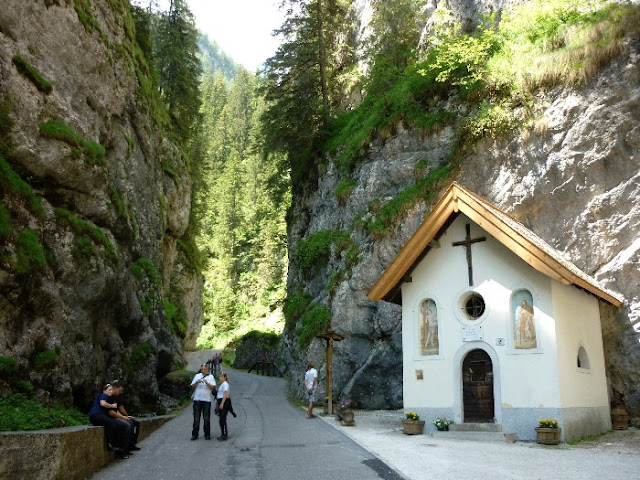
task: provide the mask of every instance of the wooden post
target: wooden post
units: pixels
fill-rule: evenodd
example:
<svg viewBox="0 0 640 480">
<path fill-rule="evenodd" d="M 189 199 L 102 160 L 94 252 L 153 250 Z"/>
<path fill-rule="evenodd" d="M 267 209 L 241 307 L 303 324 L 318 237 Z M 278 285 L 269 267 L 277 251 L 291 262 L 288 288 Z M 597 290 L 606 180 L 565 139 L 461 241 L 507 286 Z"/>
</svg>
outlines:
<svg viewBox="0 0 640 480">
<path fill-rule="evenodd" d="M 328 332 L 317 336 L 326 340 L 326 394 L 328 398 L 328 414 L 333 415 L 332 381 L 333 369 L 333 347 L 334 341 L 340 341 L 345 338 L 334 332 Z"/>
</svg>

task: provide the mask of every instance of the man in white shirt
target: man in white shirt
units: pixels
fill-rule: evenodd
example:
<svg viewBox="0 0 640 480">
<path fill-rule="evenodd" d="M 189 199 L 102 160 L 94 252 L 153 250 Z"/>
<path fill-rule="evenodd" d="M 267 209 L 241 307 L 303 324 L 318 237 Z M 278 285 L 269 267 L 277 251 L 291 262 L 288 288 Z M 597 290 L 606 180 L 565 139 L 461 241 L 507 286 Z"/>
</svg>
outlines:
<svg viewBox="0 0 640 480">
<path fill-rule="evenodd" d="M 207 363 L 201 365 L 200 373 L 196 374 L 193 379 L 191 385 L 193 392 L 192 396 L 193 400 L 193 427 L 191 440 L 197 440 L 199 434 L 200 416 L 204 418 L 204 424 L 203 428 L 206 441 L 211 439 L 210 432 L 210 420 L 211 404 L 212 398 L 211 393 L 216 386 L 214 377 L 209 372 Z"/>
<path fill-rule="evenodd" d="M 315 400 L 316 402 L 315 395 L 317 385 L 318 373 L 313 362 L 308 362 L 307 366 L 307 370 L 305 374 L 305 385 L 307 392 L 307 396 L 309 404 L 307 412 L 306 418 L 314 418 L 313 412 L 314 404 Z"/>
</svg>

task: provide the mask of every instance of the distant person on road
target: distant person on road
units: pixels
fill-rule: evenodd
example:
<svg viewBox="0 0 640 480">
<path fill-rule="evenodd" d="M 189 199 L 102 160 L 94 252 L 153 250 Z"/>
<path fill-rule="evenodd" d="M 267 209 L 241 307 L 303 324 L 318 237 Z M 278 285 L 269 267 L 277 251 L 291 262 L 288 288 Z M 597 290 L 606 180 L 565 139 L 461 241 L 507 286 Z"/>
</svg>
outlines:
<svg viewBox="0 0 640 480">
<path fill-rule="evenodd" d="M 314 418 L 315 416 L 313 413 L 314 404 L 316 400 L 315 398 L 316 390 L 317 385 L 318 373 L 313 362 L 308 362 L 307 366 L 307 370 L 305 374 L 304 381 L 307 392 L 308 406 L 306 418 Z"/>
<path fill-rule="evenodd" d="M 140 426 L 140 422 L 128 413 L 123 404 L 122 395 L 124 391 L 124 386 L 117 380 L 113 380 L 111 384 L 113 391 L 113 396 L 111 399 L 117 406 L 117 411 L 111 410 L 109 413 L 111 417 L 126 421 L 131 424 L 131 429 L 129 446 L 128 451 L 136 451 L 142 449 L 136 445 L 138 440 Z"/>
<path fill-rule="evenodd" d="M 228 380 L 228 376 L 225 372 L 221 372 L 219 376 L 220 384 L 217 388 L 216 398 L 219 412 L 219 423 L 221 431 L 221 435 L 217 439 L 224 442 L 228 438 L 227 419 L 227 415 L 230 410 L 230 389 Z"/>
<path fill-rule="evenodd" d="M 113 450 L 118 458 L 124 459 L 128 459 L 128 451 L 129 433 L 124 424 L 117 421 L 109 415 L 109 411 L 117 408 L 117 404 L 109 401 L 109 399 L 113 394 L 113 389 L 110 383 L 103 386 L 103 392 L 97 396 L 89 412 L 89 418 L 92 425 L 105 427 L 107 448 Z"/>
<path fill-rule="evenodd" d="M 210 440 L 210 418 L 212 397 L 211 393 L 215 387 L 215 379 L 209 372 L 208 365 L 205 363 L 201 365 L 200 372 L 195 375 L 192 381 L 191 386 L 193 393 L 193 427 L 191 440 L 197 440 L 199 434 L 200 416 L 202 415 L 204 422 L 203 430 L 206 440 Z"/>
</svg>

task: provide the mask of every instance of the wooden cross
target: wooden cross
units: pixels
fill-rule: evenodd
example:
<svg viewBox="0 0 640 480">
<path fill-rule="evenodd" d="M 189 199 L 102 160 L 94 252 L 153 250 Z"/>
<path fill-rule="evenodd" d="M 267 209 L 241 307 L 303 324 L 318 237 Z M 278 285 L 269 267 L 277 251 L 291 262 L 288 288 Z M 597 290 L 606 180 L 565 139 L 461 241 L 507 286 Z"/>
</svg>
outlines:
<svg viewBox="0 0 640 480">
<path fill-rule="evenodd" d="M 469 286 L 473 286 L 472 256 L 471 249 L 471 245 L 482 241 L 486 241 L 486 237 L 482 237 L 475 239 L 471 239 L 470 230 L 470 224 L 466 223 L 466 237 L 464 241 L 454 242 L 451 244 L 454 246 L 466 246 L 466 254 L 468 266 Z"/>
</svg>

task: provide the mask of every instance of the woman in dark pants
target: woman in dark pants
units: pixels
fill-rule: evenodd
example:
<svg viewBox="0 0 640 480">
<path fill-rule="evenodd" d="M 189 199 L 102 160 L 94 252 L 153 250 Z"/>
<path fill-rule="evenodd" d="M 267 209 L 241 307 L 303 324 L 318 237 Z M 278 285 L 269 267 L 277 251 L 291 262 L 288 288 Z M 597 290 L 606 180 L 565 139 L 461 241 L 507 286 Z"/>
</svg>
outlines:
<svg viewBox="0 0 640 480">
<path fill-rule="evenodd" d="M 219 411 L 219 423 L 221 431 L 221 435 L 217 439 L 221 441 L 227 440 L 228 435 L 227 424 L 227 414 L 228 414 L 230 405 L 228 376 L 225 372 L 221 372 L 219 376 L 220 384 L 217 388 L 216 398 Z"/>
</svg>

